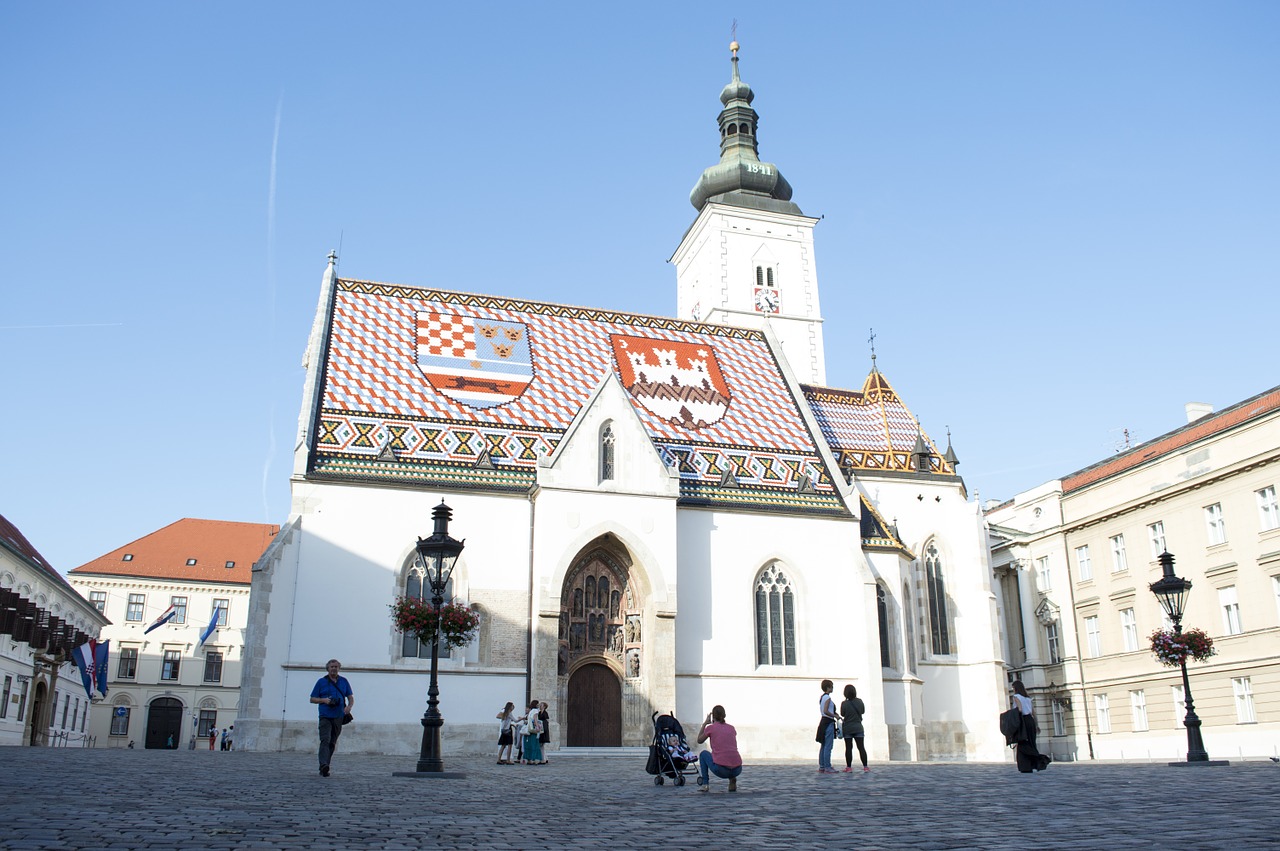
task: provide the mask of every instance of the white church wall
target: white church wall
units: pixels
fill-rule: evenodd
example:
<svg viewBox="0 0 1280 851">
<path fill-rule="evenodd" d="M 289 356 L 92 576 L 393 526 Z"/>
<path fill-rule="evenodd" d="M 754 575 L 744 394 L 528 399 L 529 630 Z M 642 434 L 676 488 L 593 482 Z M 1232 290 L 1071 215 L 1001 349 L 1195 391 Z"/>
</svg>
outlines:
<svg viewBox="0 0 1280 851">
<path fill-rule="evenodd" d="M 764 515 L 683 508 L 679 516 L 681 584 L 676 663 L 679 716 L 699 721 L 713 704 L 724 704 L 743 742 L 750 740 L 752 753 L 760 756 L 806 758 L 814 754 L 813 733 L 817 723 L 817 702 L 821 679 L 833 679 L 839 691 L 847 681 L 877 698 L 867 701 L 867 724 L 872 729 L 883 727 L 877 647 L 869 649 L 862 631 L 868 614 L 874 619 L 874 590 L 858 547 L 858 522 L 787 515 Z M 788 576 L 795 599 L 795 664 L 757 666 L 754 587 L 759 573 L 774 562 Z"/>
<path fill-rule="evenodd" d="M 394 630 L 388 607 L 402 590 L 402 572 L 412 557 L 414 542 L 432 532 L 431 510 L 444 498 L 454 512 L 449 534 L 467 542 L 454 574 L 454 596 L 479 606 L 508 651 L 486 665 L 466 666 L 462 650 L 439 664 L 449 678 L 464 681 L 449 696 L 454 723 L 446 750 L 483 746 L 491 731 L 488 720 L 506 700 L 523 700 L 525 641 L 527 631 L 529 502 L 524 496 L 514 497 L 308 483 L 296 485 L 295 505 L 304 509 L 300 528 L 270 568 L 272 589 L 265 616 L 267 657 L 264 661 L 257 723 L 246 725 L 245 748 L 307 750 L 314 747 L 316 709 L 307 699 L 328 658 L 338 658 L 357 695 L 359 727 L 351 726 L 343 747 L 400 753 L 390 742 L 412 741 L 413 719 L 423 711 L 429 659 L 401 658 L 401 635 Z"/>
<path fill-rule="evenodd" d="M 882 517 L 896 523 L 903 541 L 917 556 L 911 588 L 917 659 L 915 671 L 922 683 L 920 694 L 921 719 L 917 734 L 918 759 L 950 758 L 1004 760 L 1003 741 L 991 720 L 1007 705 L 1003 668 L 993 636 L 998 634 L 989 565 L 978 505 L 967 501 L 958 483 L 907 479 L 866 481 L 862 483 Z M 930 652 L 929 605 L 920 561 L 930 541 L 937 546 L 943 561 L 954 653 L 937 656 Z"/>
</svg>

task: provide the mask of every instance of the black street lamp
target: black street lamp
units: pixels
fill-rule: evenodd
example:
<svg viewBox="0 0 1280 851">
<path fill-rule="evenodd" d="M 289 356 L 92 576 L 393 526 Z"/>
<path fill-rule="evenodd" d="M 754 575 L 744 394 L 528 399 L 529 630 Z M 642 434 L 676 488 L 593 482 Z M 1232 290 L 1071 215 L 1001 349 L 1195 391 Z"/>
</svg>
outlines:
<svg viewBox="0 0 1280 851">
<path fill-rule="evenodd" d="M 1162 607 L 1173 624 L 1175 637 L 1182 634 L 1182 622 L 1187 596 L 1192 584 L 1190 580 L 1176 576 L 1173 571 L 1174 557 L 1166 550 L 1157 558 L 1164 573 L 1162 578 L 1150 584 L 1149 588 L 1157 597 Z M 1204 747 L 1201 731 L 1201 721 L 1195 712 L 1189 681 L 1185 655 L 1180 662 L 1186 710 L 1184 724 L 1186 728 L 1188 741 L 1187 763 L 1209 763 L 1209 757 Z"/>
<path fill-rule="evenodd" d="M 426 539 L 419 538 L 415 547 L 425 572 L 425 579 L 430 588 L 432 605 L 438 610 L 444 604 L 444 594 L 456 561 L 464 547 L 464 541 L 458 541 L 449 536 L 448 527 L 452 511 L 443 501 L 432 512 L 434 527 L 432 534 Z M 441 751 L 440 733 L 443 719 L 438 709 L 438 650 L 440 626 L 438 617 L 431 638 L 431 668 L 427 707 L 421 722 L 424 729 L 420 754 L 416 769 L 417 775 L 456 776 L 462 775 L 445 775 Z"/>
</svg>

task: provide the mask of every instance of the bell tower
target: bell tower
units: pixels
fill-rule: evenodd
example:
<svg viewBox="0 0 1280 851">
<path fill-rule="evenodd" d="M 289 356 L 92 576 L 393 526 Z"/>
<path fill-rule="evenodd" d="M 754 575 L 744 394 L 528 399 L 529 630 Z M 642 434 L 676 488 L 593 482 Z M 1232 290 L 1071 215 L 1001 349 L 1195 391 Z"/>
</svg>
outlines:
<svg viewBox="0 0 1280 851">
<path fill-rule="evenodd" d="M 798 380 L 808 384 L 825 385 L 824 351 L 812 228 L 818 220 L 804 215 L 792 199 L 792 189 L 775 164 L 761 161 L 758 154 L 759 115 L 752 107 L 754 92 L 739 76 L 738 42 L 731 43 L 732 77 L 719 96 L 724 109 L 719 113 L 720 161 L 704 171 L 689 197 L 698 214 L 671 258 L 677 272 L 677 316 L 682 319 L 757 328 L 768 323 L 781 341 L 785 359 Z"/>
</svg>

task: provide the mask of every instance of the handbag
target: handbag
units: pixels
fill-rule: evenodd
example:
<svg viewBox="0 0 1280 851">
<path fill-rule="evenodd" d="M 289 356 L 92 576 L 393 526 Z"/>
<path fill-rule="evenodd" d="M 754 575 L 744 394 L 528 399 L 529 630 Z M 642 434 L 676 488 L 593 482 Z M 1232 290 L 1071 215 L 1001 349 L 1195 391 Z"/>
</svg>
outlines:
<svg viewBox="0 0 1280 851">
<path fill-rule="evenodd" d="M 345 713 L 342 718 L 341 722 L 343 726 L 350 724 L 353 720 L 353 717 L 351 713 Z"/>
</svg>

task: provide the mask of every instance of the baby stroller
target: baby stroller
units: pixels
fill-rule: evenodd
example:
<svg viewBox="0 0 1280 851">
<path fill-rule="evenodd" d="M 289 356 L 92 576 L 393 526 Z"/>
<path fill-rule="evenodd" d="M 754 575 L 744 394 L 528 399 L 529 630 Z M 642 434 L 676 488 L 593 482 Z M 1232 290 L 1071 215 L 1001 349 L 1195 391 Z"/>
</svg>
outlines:
<svg viewBox="0 0 1280 851">
<path fill-rule="evenodd" d="M 697 756 L 690 749 L 680 722 L 673 714 L 660 715 L 656 710 L 652 716 L 654 728 L 654 737 L 651 744 L 646 769 L 647 773 L 654 776 L 654 785 L 664 785 L 664 777 L 672 778 L 676 786 L 685 786 L 685 776 L 696 774 Z"/>
</svg>

